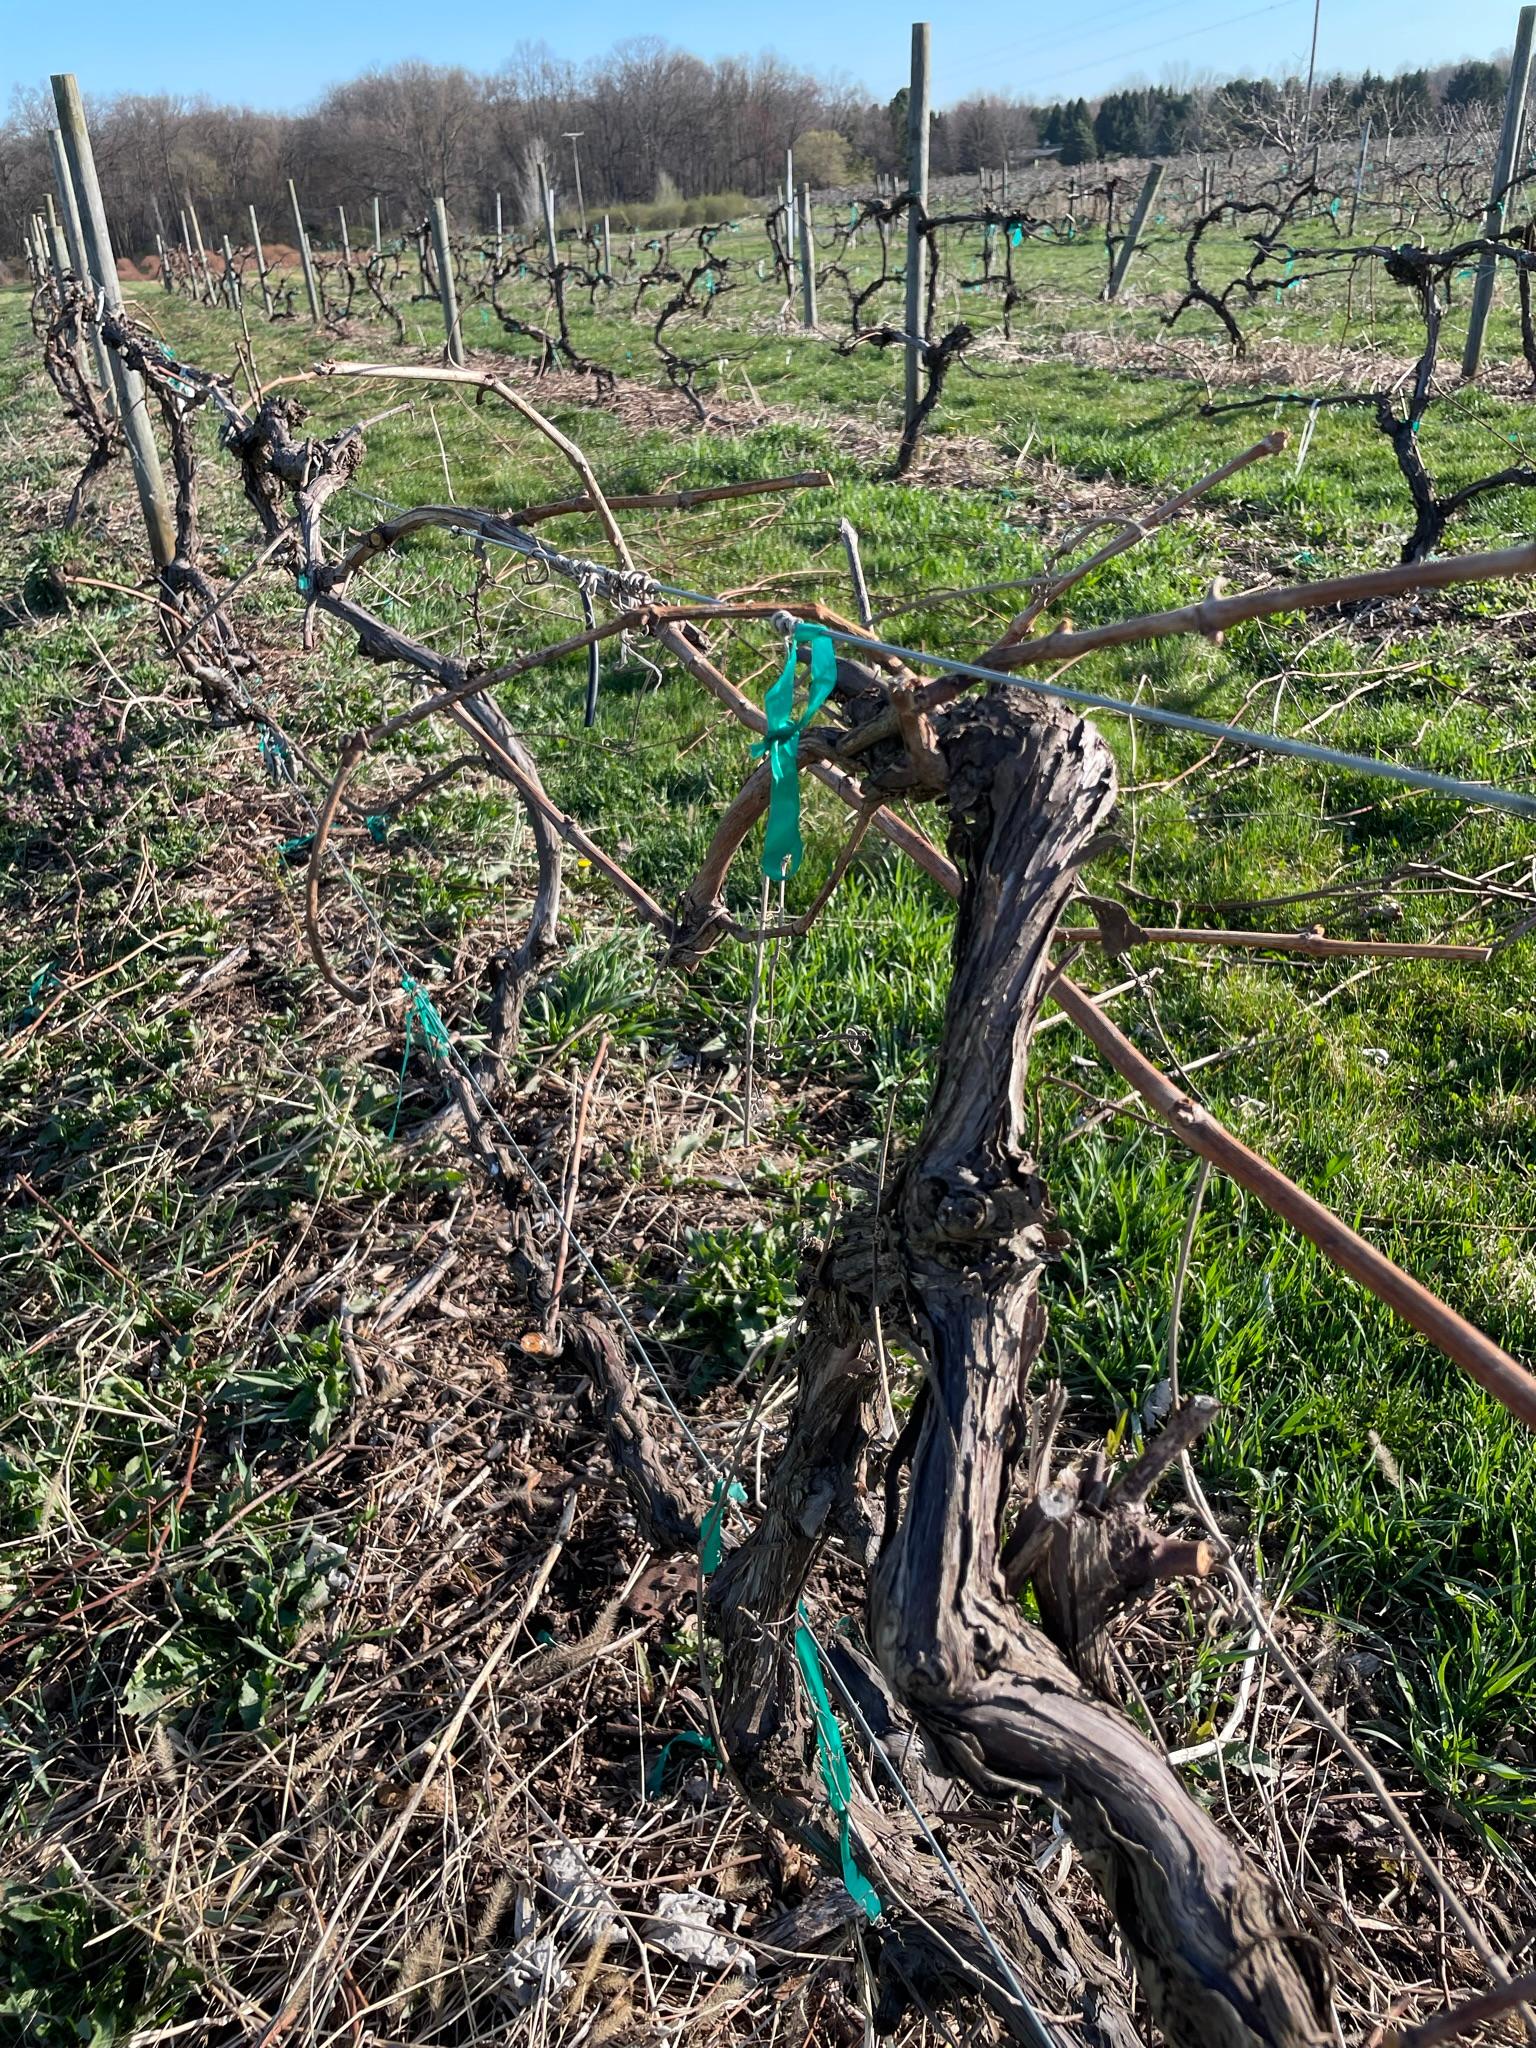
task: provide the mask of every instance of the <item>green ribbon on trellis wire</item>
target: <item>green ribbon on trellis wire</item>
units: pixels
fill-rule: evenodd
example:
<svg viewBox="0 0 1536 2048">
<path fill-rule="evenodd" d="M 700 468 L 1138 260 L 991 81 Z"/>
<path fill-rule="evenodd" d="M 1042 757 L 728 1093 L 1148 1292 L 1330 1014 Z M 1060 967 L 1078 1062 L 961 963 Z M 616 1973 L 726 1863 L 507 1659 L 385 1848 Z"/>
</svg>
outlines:
<svg viewBox="0 0 1536 2048">
<path fill-rule="evenodd" d="M 405 1012 L 405 1042 L 400 1072 L 396 1103 L 388 1135 L 391 1142 L 395 1137 L 403 1101 L 406 1073 L 418 1034 L 423 1045 L 433 1058 L 451 1058 L 453 1050 L 451 1038 L 441 1017 L 426 990 L 408 973 L 402 976 L 401 988 L 409 998 Z"/>
<path fill-rule="evenodd" d="M 765 694 L 764 707 L 768 727 L 762 741 L 751 749 L 753 758 L 768 756 L 771 784 L 761 872 L 775 881 L 795 874 L 802 863 L 804 848 L 801 834 L 798 756 L 799 736 L 829 698 L 837 679 L 835 646 L 825 628 L 809 621 L 795 625 L 781 672 Z M 805 710 L 796 718 L 793 711 L 797 654 L 802 647 L 809 648 L 811 681 Z"/>
<path fill-rule="evenodd" d="M 849 1842 L 849 1815 L 852 1788 L 847 1756 L 826 1687 L 818 1647 L 801 1610 L 797 1616 L 794 1649 L 801 1677 L 814 1712 L 817 1746 L 823 1779 L 834 1815 L 838 1818 L 842 1881 L 850 1896 L 872 1922 L 879 1919 L 883 1909 L 875 1888 L 857 1867 Z"/>
<path fill-rule="evenodd" d="M 719 1567 L 723 1551 L 723 1520 L 729 1504 L 744 1505 L 747 1497 L 739 1481 L 722 1475 L 715 1486 L 710 1507 L 703 1520 L 700 1536 L 700 1558 L 702 1574 L 706 1579 Z"/>
</svg>

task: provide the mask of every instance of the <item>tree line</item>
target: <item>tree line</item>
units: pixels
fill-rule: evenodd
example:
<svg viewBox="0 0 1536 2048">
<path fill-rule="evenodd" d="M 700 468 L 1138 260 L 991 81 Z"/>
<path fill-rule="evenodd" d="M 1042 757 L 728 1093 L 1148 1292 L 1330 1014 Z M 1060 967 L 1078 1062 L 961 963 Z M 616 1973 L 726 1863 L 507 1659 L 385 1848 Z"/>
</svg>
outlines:
<svg viewBox="0 0 1536 2048">
<path fill-rule="evenodd" d="M 1355 77 L 1336 76 L 1317 82 L 1309 107 L 1303 81 L 1237 78 L 1206 88 L 1140 87 L 1111 92 L 1094 103 L 1080 97 L 1039 109 L 1035 117 L 1039 142 L 1055 147 L 1062 163 L 1075 166 L 1103 158 L 1167 156 L 1198 150 L 1271 145 L 1296 150 L 1307 136 L 1327 141 L 1358 133 L 1368 118 L 1378 136 L 1486 127 L 1502 107 L 1508 84 L 1507 65 L 1477 59 L 1435 71 L 1420 67 L 1388 77 L 1369 71 Z"/>
<path fill-rule="evenodd" d="M 370 71 L 330 89 L 306 111 L 280 114 L 179 96 L 125 94 L 92 103 L 89 112 L 108 213 L 123 252 L 150 252 L 160 218 L 176 237 L 179 209 L 191 199 L 206 237 L 246 240 L 249 203 L 275 241 L 292 235 L 286 181 L 295 180 L 312 230 L 332 240 L 342 206 L 360 228 L 376 194 L 389 233 L 412 227 L 439 193 L 457 220 L 487 225 L 499 193 L 508 227 L 537 219 L 540 167 L 571 207 L 579 168 L 585 199 L 617 212 L 715 199 L 722 209 L 778 191 L 792 146 L 799 176 L 822 188 L 901 171 L 905 159 L 906 91 L 883 103 L 770 56 L 706 62 L 655 37 L 627 39 L 601 60 L 573 66 L 542 45 L 525 47 L 494 75 L 413 61 Z M 1355 132 L 1368 114 L 1379 132 L 1487 122 L 1502 100 L 1507 72 L 1496 62 L 1319 82 L 1308 120 L 1299 81 L 1235 79 L 1198 88 L 1142 87 L 1046 106 L 1003 94 L 973 95 L 935 114 L 932 137 L 933 174 L 972 174 L 1044 147 L 1068 162 L 1270 143 L 1295 148 L 1303 131 L 1323 137 Z M 0 257 L 19 255 L 23 226 L 49 186 L 46 138 L 52 99 L 44 90 L 18 94 L 0 133 Z"/>
</svg>

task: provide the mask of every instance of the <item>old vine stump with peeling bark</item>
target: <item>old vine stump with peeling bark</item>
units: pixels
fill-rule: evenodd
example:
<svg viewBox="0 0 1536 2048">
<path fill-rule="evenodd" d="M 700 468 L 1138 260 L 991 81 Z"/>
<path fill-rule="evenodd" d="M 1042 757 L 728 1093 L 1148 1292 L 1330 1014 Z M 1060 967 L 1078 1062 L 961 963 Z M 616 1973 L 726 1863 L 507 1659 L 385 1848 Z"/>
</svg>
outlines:
<svg viewBox="0 0 1536 2048">
<path fill-rule="evenodd" d="M 1319 1945 L 1298 1930 L 1273 1881 L 1236 1848 L 1138 1730 L 1102 1692 L 1104 1621 L 1137 1584 L 1211 1564 L 1202 1545 L 1165 1543 L 1145 1517 L 1149 1487 L 1215 1412 L 1208 1402 L 1177 1417 L 1169 1443 L 1111 1482 L 1100 1462 L 1050 1485 L 1049 1435 L 1028 1385 L 1047 1330 L 1040 1282 L 1056 1244 L 1047 1188 L 1023 1140 L 1028 1049 L 1050 969 L 1050 938 L 1116 792 L 1113 759 L 1093 725 L 1005 686 L 934 721 L 954 858 L 964 876 L 943 1042 L 928 1117 L 879 1230 L 852 1221 L 823 1260 L 806 1313 L 796 1410 L 757 1530 L 726 1562 L 711 1591 L 726 1650 L 721 1723 L 738 1775 L 791 1822 L 813 1808 L 783 1788 L 803 1778 L 801 1729 L 784 1651 L 790 1622 L 821 1543 L 838 1528 L 855 1555 L 870 1549 L 868 1634 L 895 1702 L 922 1730 L 928 1758 L 994 1798 L 1041 1793 L 1059 1805 L 1131 1951 L 1150 2008 L 1172 2048 L 1318 2048 L 1331 2038 L 1327 1972 Z M 871 1529 L 866 1489 L 877 1379 L 871 1340 L 875 1309 L 923 1363 L 923 1387 L 885 1468 L 883 1528 Z M 1036 1585 L 1044 1627 L 1030 1626 L 1013 1596 L 1025 1579 Z"/>
</svg>

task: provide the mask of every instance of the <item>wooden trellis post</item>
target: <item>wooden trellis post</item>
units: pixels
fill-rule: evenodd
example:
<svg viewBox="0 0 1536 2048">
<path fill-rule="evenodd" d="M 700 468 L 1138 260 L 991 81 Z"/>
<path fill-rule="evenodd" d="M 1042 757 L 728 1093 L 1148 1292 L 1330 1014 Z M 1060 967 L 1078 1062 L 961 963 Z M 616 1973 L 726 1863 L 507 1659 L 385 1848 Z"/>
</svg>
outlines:
<svg viewBox="0 0 1536 2048">
<path fill-rule="evenodd" d="M 265 313 L 270 320 L 273 313 L 273 299 L 267 276 L 267 269 L 258 221 L 253 204 L 247 207 L 252 236 L 254 255 L 262 293 Z"/>
<path fill-rule="evenodd" d="M 203 280 L 206 301 L 211 304 L 215 302 L 217 295 L 214 287 L 206 249 L 194 203 L 189 194 L 187 200 L 187 209 L 195 242 L 198 260 Z"/>
<path fill-rule="evenodd" d="M 444 199 L 440 196 L 432 200 L 431 223 L 435 261 L 438 277 L 438 289 L 445 329 L 448 359 L 455 367 L 464 367 L 466 362 L 454 281 L 448 223 Z"/>
<path fill-rule="evenodd" d="M 802 287 L 802 324 L 809 331 L 817 326 L 814 238 L 811 217 L 810 192 L 808 184 L 800 185 L 798 197 L 799 221 L 799 253 Z"/>
<path fill-rule="evenodd" d="M 1350 235 L 1354 234 L 1365 174 L 1372 126 L 1371 118 L 1368 114 L 1363 126 L 1347 231 Z"/>
<path fill-rule="evenodd" d="M 922 356 L 926 338 L 926 245 L 923 234 L 928 198 L 929 167 L 931 24 L 913 23 L 908 114 L 908 190 L 910 198 L 907 221 L 904 426 L 909 433 L 915 426 L 920 397 Z"/>
<path fill-rule="evenodd" d="M 315 326 L 322 326 L 322 312 L 312 255 L 293 179 L 287 181 L 301 262 L 312 321 Z"/>
<path fill-rule="evenodd" d="M 78 205 L 61 132 L 56 126 L 48 130 L 50 157 L 61 214 L 65 241 L 71 270 L 83 286 L 88 284 L 91 274 Z M 109 413 L 115 411 L 115 389 L 110 370 L 108 355 L 98 329 L 92 324 L 91 336 L 98 383 Z"/>
<path fill-rule="evenodd" d="M 1532 65 L 1533 30 L 1536 26 L 1536 6 L 1525 6 L 1520 10 L 1505 109 L 1496 158 L 1490 197 L 1483 224 L 1483 239 L 1496 240 L 1502 231 L 1509 184 L 1513 177 Z M 1469 379 L 1477 374 L 1496 281 L 1496 258 L 1491 252 L 1482 254 L 1473 288 L 1462 365 L 1463 375 Z"/>
<path fill-rule="evenodd" d="M 1107 300 L 1113 301 L 1118 295 L 1147 218 L 1165 174 L 1165 165 L 1155 161 L 1150 166 L 1125 236 L 1119 249 L 1105 296 Z"/>
<path fill-rule="evenodd" d="M 123 305 L 116 264 L 78 85 L 73 74 L 58 74 L 51 77 L 64 159 L 72 194 L 64 194 L 66 222 L 76 208 L 86 267 L 81 281 L 94 282 L 102 303 L 111 313 L 121 313 Z M 111 383 L 115 389 L 152 557 L 157 569 L 166 569 L 175 558 L 175 529 L 140 377 L 114 353 L 107 352 Z"/>
</svg>

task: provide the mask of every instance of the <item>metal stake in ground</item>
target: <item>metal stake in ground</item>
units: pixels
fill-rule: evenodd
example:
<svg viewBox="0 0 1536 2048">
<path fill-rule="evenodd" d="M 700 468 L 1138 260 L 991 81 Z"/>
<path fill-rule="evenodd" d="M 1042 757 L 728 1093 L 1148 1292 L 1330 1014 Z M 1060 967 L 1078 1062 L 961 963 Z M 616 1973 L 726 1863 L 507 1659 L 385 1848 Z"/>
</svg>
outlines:
<svg viewBox="0 0 1536 2048">
<path fill-rule="evenodd" d="M 1483 225 L 1484 240 L 1496 240 L 1502 232 L 1508 189 L 1513 177 L 1532 64 L 1533 31 L 1536 27 L 1536 6 L 1521 7 L 1502 128 L 1496 158 L 1491 194 Z M 1491 251 L 1481 257 L 1472 295 L 1462 366 L 1464 377 L 1471 378 L 1477 374 L 1495 287 L 1497 259 Z"/>
<path fill-rule="evenodd" d="M 310 246 L 293 180 L 288 179 L 288 186 L 298 245 L 312 321 L 315 326 L 322 326 L 322 313 L 317 283 Z"/>
<path fill-rule="evenodd" d="M 122 298 L 80 92 L 74 74 L 56 74 L 51 79 L 69 182 L 73 188 L 73 199 L 63 194 L 67 221 L 72 203 L 77 203 L 87 269 L 82 278 L 93 280 L 107 309 L 118 314 L 122 309 Z M 108 359 L 155 568 L 165 569 L 175 557 L 174 525 L 140 378 L 114 354 Z"/>
<path fill-rule="evenodd" d="M 1105 297 L 1112 302 L 1118 295 L 1150 210 L 1164 176 L 1165 166 L 1159 161 L 1150 165 L 1128 229 L 1117 255 Z"/>
<path fill-rule="evenodd" d="M 440 299 L 445 330 L 448 361 L 456 367 L 464 367 L 466 363 L 454 282 L 447 215 L 444 199 L 439 196 L 432 200 L 431 223 Z"/>
<path fill-rule="evenodd" d="M 799 249 L 802 283 L 802 310 L 803 326 L 810 331 L 816 328 L 817 320 L 814 238 L 811 216 L 810 192 L 808 184 L 801 184 L 798 195 L 799 217 Z"/>
<path fill-rule="evenodd" d="M 910 199 L 907 222 L 906 294 L 906 328 L 904 426 L 909 433 L 915 428 L 920 399 L 922 355 L 926 339 L 925 239 L 923 234 L 928 197 L 929 159 L 931 26 L 923 21 L 912 26 L 911 66 L 908 111 L 908 188 Z"/>
</svg>

